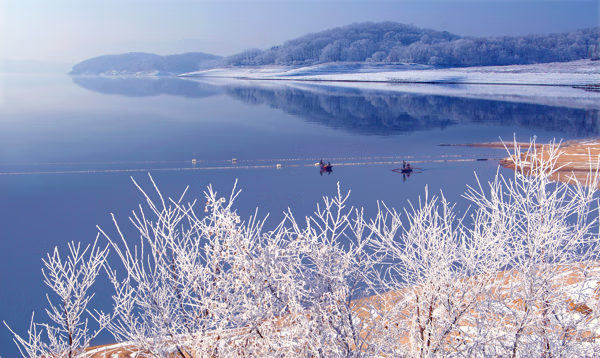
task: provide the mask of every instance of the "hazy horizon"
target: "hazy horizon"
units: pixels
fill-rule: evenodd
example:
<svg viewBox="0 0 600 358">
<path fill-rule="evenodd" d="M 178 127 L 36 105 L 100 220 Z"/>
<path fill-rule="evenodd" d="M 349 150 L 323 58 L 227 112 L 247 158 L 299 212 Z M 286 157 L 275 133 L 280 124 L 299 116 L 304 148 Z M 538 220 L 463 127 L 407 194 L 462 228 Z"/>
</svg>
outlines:
<svg viewBox="0 0 600 358">
<path fill-rule="evenodd" d="M 158 0 L 92 0 L 84 3 L 73 0 L 56 0 L 50 3 L 39 0 L 0 0 L 1 59 L 38 61 L 71 64 L 96 56 L 129 52 L 147 52 L 165 55 L 188 52 L 202 52 L 223 56 L 233 55 L 249 48 L 267 48 L 306 34 L 360 22 L 394 21 L 465 36 L 506 36 L 570 31 L 599 25 L 600 7 L 597 1 L 581 0 L 562 1 L 534 0 L 527 1 L 494 0 L 466 1 L 443 0 L 431 1 L 326 1 L 228 1 L 178 0 L 174 1 Z"/>
</svg>

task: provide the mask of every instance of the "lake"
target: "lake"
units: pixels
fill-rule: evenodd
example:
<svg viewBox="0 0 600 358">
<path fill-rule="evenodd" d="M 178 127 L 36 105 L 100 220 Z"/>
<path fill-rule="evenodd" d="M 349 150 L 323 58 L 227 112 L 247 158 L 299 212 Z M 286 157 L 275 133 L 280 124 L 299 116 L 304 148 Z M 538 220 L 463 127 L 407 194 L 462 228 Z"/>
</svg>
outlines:
<svg viewBox="0 0 600 358">
<path fill-rule="evenodd" d="M 467 143 L 517 139 L 524 142 L 534 135 L 542 142 L 599 136 L 599 106 L 576 101 L 544 100 L 544 88 L 527 88 L 522 91 L 540 93 L 535 97 L 481 95 L 479 86 L 408 85 L 352 86 L 345 85 L 215 79 L 77 77 L 42 75 L 5 75 L 0 90 L 0 237 L 3 249 L 0 253 L 0 318 L 22 335 L 26 333 L 32 311 L 36 311 L 36 322 L 48 322 L 41 259 L 56 246 L 66 255 L 68 241 L 91 243 L 96 239 L 98 225 L 111 235 L 117 236 L 110 214 L 114 214 L 129 241 L 138 242 L 127 217 L 145 200 L 130 179 L 134 178 L 147 192 L 153 191 L 149 172 L 165 196 L 178 197 L 189 184 L 187 199 L 202 199 L 205 188 L 210 184 L 226 197 L 236 181 L 242 191 L 235 206 L 243 219 L 249 217 L 258 206 L 259 217 L 271 213 L 266 227 L 274 227 L 288 206 L 297 217 L 311 214 L 324 196 L 335 196 L 338 182 L 343 192 L 352 191 L 349 204 L 365 208 L 366 217 L 375 212 L 378 199 L 399 210 L 424 193 L 426 184 L 432 194 L 441 192 L 464 213 L 469 204 L 460 198 L 467 185 L 475 184 L 474 170 L 482 181 L 491 180 L 498 170 L 498 159 L 507 156 L 505 151 L 482 148 L 437 146 L 442 143 Z M 97 292 L 90 307 L 110 310 L 111 285 L 102 277 L 90 291 Z M 4 327 L 0 332 L 0 355 L 7 357 L 19 355 L 9 331 Z M 408 177 L 391 170 L 400 167 L 403 159 L 422 169 Z M 323 173 L 313 164 L 321 159 L 334 163 L 332 173 Z M 112 337 L 105 333 L 94 344 L 110 342 Z M 570 95 L 585 92 L 568 88 Z"/>
</svg>

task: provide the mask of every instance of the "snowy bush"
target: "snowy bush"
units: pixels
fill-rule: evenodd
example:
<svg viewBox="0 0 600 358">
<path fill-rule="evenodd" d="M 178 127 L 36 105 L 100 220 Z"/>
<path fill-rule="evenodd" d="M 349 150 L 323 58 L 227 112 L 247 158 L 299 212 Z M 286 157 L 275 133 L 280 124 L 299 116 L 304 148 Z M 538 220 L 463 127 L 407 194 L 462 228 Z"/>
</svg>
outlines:
<svg viewBox="0 0 600 358">
<path fill-rule="evenodd" d="M 28 341 L 15 335 L 25 357 L 82 357 L 90 337 L 86 326 L 78 322 L 88 302 L 86 292 L 101 266 L 105 266 L 115 290 L 112 316 L 96 313 L 99 324 L 143 356 L 169 357 L 240 356 L 280 357 L 284 356 L 355 357 L 496 356 L 529 357 L 597 355 L 599 276 L 597 174 L 584 183 L 553 182 L 560 150 L 553 142 L 541 152 L 533 145 L 523 153 L 516 147 L 512 160 L 516 172 L 509 178 L 497 175 L 495 181 L 468 189 L 464 197 L 475 205 L 469 216 L 457 217 L 450 202 L 425 191 L 424 197 L 401 214 L 379 202 L 376 217 L 364 218 L 362 210 L 346 207 L 348 195 L 339 191 L 334 198 L 325 198 L 313 216 L 298 220 L 290 211 L 272 231 L 264 228 L 265 220 L 254 215 L 244 222 L 232 207 L 238 193 L 235 188 L 228 198 L 220 197 L 208 186 L 204 208 L 197 213 L 195 204 L 161 197 L 155 202 L 147 195 L 146 209 L 142 208 L 131 218 L 142 240 L 137 244 L 124 237 L 112 239 L 101 230 L 126 270 L 122 275 L 104 263 L 108 251 L 93 248 L 87 257 L 72 245 L 68 265 L 62 265 L 57 252 L 47 260 L 47 284 L 69 305 L 64 314 L 53 308 L 48 313 L 60 328 L 32 324 Z M 63 282 L 79 282 L 70 272 L 85 272 L 82 283 L 75 284 L 76 300 L 65 294 Z M 71 350 L 63 342 L 66 336 L 84 340 Z M 46 329 L 51 339 L 47 345 L 35 327 Z"/>
</svg>

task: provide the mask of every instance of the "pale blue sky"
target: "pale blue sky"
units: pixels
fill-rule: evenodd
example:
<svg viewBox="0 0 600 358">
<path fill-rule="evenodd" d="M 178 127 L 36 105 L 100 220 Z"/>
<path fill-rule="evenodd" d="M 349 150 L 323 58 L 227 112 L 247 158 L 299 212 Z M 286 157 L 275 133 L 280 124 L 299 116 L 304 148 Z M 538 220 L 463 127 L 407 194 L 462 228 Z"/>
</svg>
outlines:
<svg viewBox="0 0 600 358">
<path fill-rule="evenodd" d="M 395 21 L 469 36 L 502 35 L 559 32 L 599 25 L 600 6 L 597 0 L 530 0 L 526 1 L 496 0 L 459 1 L 455 0 L 407 0 L 385 1 L 362 0 L 312 1 L 275 0 L 271 1 L 147 0 L 0 0 L 0 58 L 40 60 L 75 63 L 90 57 L 106 54 L 139 51 L 167 54 L 196 51 L 226 56 L 254 47 L 266 48 L 310 32 L 315 32 L 356 22 L 375 21 Z"/>
</svg>

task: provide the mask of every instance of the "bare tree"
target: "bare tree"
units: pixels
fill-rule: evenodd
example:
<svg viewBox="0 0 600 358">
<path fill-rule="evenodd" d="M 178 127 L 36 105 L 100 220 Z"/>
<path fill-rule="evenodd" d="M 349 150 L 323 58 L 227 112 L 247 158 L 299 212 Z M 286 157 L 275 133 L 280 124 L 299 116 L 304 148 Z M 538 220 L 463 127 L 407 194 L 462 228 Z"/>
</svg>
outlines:
<svg viewBox="0 0 600 358">
<path fill-rule="evenodd" d="M 92 246 L 88 245 L 83 250 L 80 243 L 76 244 L 72 242 L 68 244 L 69 256 L 64 262 L 61 258 L 57 247 L 52 254 L 48 254 L 47 259 L 43 261 L 47 270 L 42 270 L 45 284 L 59 297 L 59 302 L 55 304 L 48 294 L 47 297 L 50 308 L 46 310 L 49 317 L 56 325 L 33 323 L 33 313 L 27 340 L 19 336 L 4 322 L 14 335 L 14 339 L 24 357 L 63 357 L 68 358 L 87 357 L 85 350 L 89 347 L 90 343 L 108 324 L 111 316 L 100 312 L 92 315 L 99 325 L 98 329 L 90 333 L 88 326 L 88 318 L 83 318 L 88 312 L 87 307 L 94 294 L 88 294 L 88 290 L 93 283 L 104 264 L 109 251 L 108 247 L 104 248 L 97 247 L 97 239 Z M 42 339 L 42 332 L 46 331 L 47 341 Z"/>
<path fill-rule="evenodd" d="M 553 142 L 538 151 L 533 141 L 530 148 L 522 154 L 516 144 L 511 158 L 515 167 L 514 178 L 508 179 L 498 176 L 489 186 L 489 195 L 480 186 L 479 190 L 470 189 L 466 196 L 477 205 L 479 215 L 485 217 L 482 225 L 501 229 L 493 237 L 504 242 L 510 256 L 506 268 L 486 297 L 486 313 L 497 318 L 484 320 L 485 330 L 499 332 L 490 346 L 496 354 L 515 356 L 566 356 L 590 354 L 595 348 L 589 345 L 590 334 L 598 329 L 596 321 L 598 312 L 588 307 L 595 299 L 590 284 L 597 280 L 598 256 L 598 207 L 595 195 L 598 184 L 598 172 L 583 183 L 573 180 L 569 182 L 554 182 L 550 179 L 558 175 L 557 161 L 560 156 L 560 146 Z"/>
</svg>

